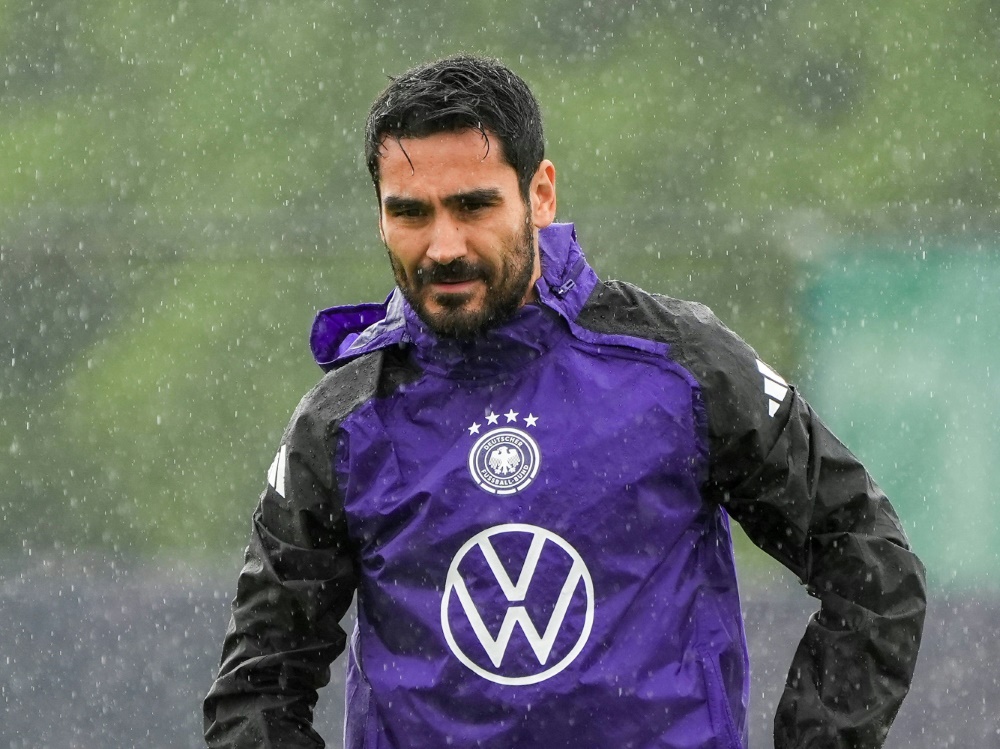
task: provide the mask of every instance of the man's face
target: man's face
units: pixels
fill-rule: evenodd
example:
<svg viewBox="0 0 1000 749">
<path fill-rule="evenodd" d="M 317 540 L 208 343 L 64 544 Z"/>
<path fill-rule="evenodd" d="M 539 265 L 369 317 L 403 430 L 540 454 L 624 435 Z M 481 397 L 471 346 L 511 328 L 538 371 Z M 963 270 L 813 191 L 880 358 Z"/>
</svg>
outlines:
<svg viewBox="0 0 1000 749">
<path fill-rule="evenodd" d="M 499 156 L 499 140 L 492 135 L 488 143 L 477 129 L 435 134 L 421 138 L 385 139 L 380 160 L 380 229 L 399 288 L 422 320 L 437 334 L 465 339 L 504 321 L 533 296 L 540 269 L 536 230 L 551 223 L 555 211 L 554 170 L 549 162 L 543 162 L 533 180 L 526 205 L 519 191 L 516 171 Z"/>
</svg>

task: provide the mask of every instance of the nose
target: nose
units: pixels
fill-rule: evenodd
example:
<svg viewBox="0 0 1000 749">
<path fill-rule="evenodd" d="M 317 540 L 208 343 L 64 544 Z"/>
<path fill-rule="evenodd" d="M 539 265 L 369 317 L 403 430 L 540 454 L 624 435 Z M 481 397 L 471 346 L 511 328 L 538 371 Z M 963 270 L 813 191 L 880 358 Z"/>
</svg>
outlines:
<svg viewBox="0 0 1000 749">
<path fill-rule="evenodd" d="M 446 265 L 466 255 L 467 250 L 465 238 L 462 228 L 454 221 L 445 216 L 441 216 L 435 220 L 433 230 L 430 237 L 430 243 L 426 254 L 428 258 L 439 264 Z"/>
</svg>

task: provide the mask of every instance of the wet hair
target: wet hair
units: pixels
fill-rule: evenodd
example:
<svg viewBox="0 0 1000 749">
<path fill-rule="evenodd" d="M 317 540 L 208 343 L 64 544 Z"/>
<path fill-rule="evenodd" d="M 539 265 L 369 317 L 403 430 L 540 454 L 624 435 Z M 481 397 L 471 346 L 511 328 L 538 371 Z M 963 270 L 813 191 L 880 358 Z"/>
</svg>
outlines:
<svg viewBox="0 0 1000 749">
<path fill-rule="evenodd" d="M 379 172 L 382 144 L 386 138 L 424 137 L 443 132 L 454 132 L 470 129 L 480 130 L 486 140 L 487 148 L 499 146 L 501 158 L 516 171 L 521 195 L 526 201 L 532 179 L 544 156 L 543 132 L 539 105 L 526 83 L 517 75 L 496 59 L 460 54 L 415 67 L 394 78 L 373 103 L 366 123 L 365 138 L 365 159 L 378 196 L 380 195 Z"/>
</svg>

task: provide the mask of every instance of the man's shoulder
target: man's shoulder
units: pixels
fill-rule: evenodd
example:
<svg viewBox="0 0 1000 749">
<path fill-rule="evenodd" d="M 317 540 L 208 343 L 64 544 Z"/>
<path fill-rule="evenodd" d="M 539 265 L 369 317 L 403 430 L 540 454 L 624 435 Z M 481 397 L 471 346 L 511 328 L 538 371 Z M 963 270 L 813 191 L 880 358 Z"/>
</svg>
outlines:
<svg viewBox="0 0 1000 749">
<path fill-rule="evenodd" d="M 298 414 L 307 414 L 320 421 L 328 423 L 340 421 L 364 402 L 374 396 L 377 390 L 384 357 L 383 351 L 376 350 L 347 361 L 341 365 L 328 371 L 302 398 L 296 410 Z"/>
<path fill-rule="evenodd" d="M 704 304 L 648 292 L 628 282 L 610 281 L 597 284 L 578 320 L 579 324 L 598 333 L 635 337 L 666 344 L 669 348 L 669 358 L 691 372 L 703 387 L 716 388 L 720 382 L 731 380 L 731 373 L 738 372 L 755 386 L 758 375 L 757 353 L 742 338 L 730 329 Z"/>
<path fill-rule="evenodd" d="M 302 399 L 297 410 L 301 412 L 308 412 L 326 422 L 339 422 L 367 401 L 389 395 L 401 385 L 414 379 L 418 374 L 412 359 L 402 347 L 393 346 L 374 350 L 347 360 L 327 371 L 319 381 Z"/>
<path fill-rule="evenodd" d="M 599 282 L 579 315 L 577 322 L 585 328 L 598 332 L 639 337 L 675 345 L 710 337 L 727 329 L 708 307 L 701 303 L 649 292 L 625 281 L 612 280 Z"/>
</svg>

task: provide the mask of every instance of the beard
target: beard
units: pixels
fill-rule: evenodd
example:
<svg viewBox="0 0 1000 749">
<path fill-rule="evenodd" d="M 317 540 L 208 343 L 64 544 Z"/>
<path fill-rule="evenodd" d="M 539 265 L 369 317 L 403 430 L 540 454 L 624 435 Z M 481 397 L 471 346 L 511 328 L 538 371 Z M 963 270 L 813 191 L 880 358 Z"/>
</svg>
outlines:
<svg viewBox="0 0 1000 749">
<path fill-rule="evenodd" d="M 430 261 L 420 266 L 411 278 L 407 277 L 405 270 L 389 249 L 389 255 L 396 282 L 404 297 L 422 321 L 437 335 L 450 338 L 471 339 L 491 328 L 510 320 L 522 304 L 529 290 L 534 270 L 535 250 L 531 220 L 527 216 L 521 233 L 512 237 L 497 255 L 498 265 L 460 258 L 445 265 Z M 428 287 L 434 283 L 480 280 L 486 285 L 480 306 L 473 306 L 475 293 L 436 293 Z M 434 301 L 435 309 L 429 309 L 429 301 Z"/>
</svg>

